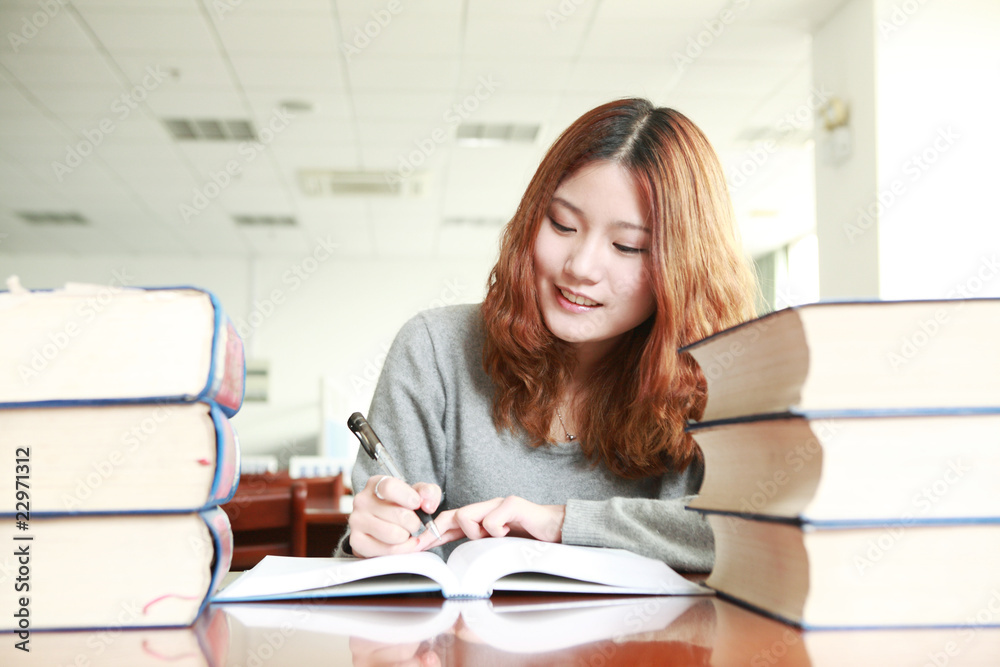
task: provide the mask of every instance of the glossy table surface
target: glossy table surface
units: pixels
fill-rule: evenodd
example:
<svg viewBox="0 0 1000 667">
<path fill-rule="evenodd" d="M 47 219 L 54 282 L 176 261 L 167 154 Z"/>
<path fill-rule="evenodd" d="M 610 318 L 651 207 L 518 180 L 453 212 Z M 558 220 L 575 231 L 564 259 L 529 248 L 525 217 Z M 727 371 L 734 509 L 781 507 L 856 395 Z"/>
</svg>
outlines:
<svg viewBox="0 0 1000 667">
<path fill-rule="evenodd" d="M 804 632 L 716 597 L 637 597 L 498 594 L 489 600 L 448 601 L 434 596 L 394 596 L 329 600 L 319 602 L 245 603 L 209 606 L 193 628 L 174 630 L 117 630 L 33 633 L 31 657 L 0 650 L 0 664 L 93 665 L 227 665 L 247 667 L 329 665 L 571 665 L 575 667 L 604 667 L 614 665 L 746 665 L 750 667 L 816 665 L 904 665 L 939 667 L 965 665 L 1000 665 L 1000 628 L 902 629 Z"/>
</svg>

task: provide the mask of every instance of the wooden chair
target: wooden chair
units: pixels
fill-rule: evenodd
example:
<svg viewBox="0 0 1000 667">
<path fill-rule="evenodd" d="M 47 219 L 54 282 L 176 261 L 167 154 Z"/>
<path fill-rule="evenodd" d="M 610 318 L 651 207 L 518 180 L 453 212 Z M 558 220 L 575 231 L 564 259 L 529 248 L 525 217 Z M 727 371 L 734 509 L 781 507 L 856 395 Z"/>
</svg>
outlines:
<svg viewBox="0 0 1000 667">
<path fill-rule="evenodd" d="M 233 499 L 222 507 L 229 517 L 234 535 L 234 551 L 231 569 L 235 571 L 248 569 L 254 566 L 266 555 L 306 556 L 306 538 L 305 507 L 308 490 L 304 480 L 294 480 L 284 484 L 245 484 L 241 482 Z"/>
</svg>

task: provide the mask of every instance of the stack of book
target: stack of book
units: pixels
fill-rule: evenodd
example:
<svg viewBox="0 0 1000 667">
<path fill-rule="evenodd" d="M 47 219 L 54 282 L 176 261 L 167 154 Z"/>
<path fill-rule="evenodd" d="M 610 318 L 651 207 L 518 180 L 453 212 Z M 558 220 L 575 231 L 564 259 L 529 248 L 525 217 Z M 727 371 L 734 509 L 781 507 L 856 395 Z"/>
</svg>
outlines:
<svg viewBox="0 0 1000 667">
<path fill-rule="evenodd" d="M 802 627 L 969 626 L 1000 625 L 1000 343 L 1000 298 L 928 301 L 816 303 L 775 312 L 682 348 L 696 359 L 706 377 L 708 397 L 702 421 L 689 429 L 705 456 L 704 484 L 688 508 L 706 513 L 716 539 L 716 564 L 706 583 L 724 596 Z"/>
<path fill-rule="evenodd" d="M 230 565 L 233 536 L 225 513 L 217 506 L 231 498 L 239 479 L 239 446 L 230 419 L 242 405 L 245 363 L 242 342 L 212 294 L 196 289 L 120 289 L 75 285 L 52 291 L 26 291 L 14 283 L 0 297 L 0 449 L 8 471 L 0 477 L 0 578 L 3 589 L 0 629 L 15 632 L 28 651 L 31 630 L 53 629 L 191 626 Z"/>
</svg>

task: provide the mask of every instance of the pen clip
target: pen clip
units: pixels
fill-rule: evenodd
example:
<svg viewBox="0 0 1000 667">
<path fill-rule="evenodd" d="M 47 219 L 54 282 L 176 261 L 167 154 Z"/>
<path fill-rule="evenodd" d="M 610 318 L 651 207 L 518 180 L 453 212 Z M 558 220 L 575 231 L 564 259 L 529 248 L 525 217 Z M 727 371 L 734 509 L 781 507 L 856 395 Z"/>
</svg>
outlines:
<svg viewBox="0 0 1000 667">
<path fill-rule="evenodd" d="M 374 460 L 378 460 L 378 455 L 376 450 L 376 446 L 381 444 L 379 439 L 363 415 L 359 411 L 352 414 L 347 423 L 349 428 L 359 440 L 366 453 Z"/>
</svg>

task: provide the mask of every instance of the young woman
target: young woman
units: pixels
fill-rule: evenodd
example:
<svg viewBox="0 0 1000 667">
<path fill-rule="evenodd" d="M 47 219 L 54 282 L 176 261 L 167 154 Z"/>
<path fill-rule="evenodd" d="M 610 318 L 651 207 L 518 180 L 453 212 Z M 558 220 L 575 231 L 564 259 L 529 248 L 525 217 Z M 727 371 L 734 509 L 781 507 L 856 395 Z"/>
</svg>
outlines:
<svg viewBox="0 0 1000 667">
<path fill-rule="evenodd" d="M 705 399 L 703 378 L 692 359 L 677 348 L 753 317 L 754 276 L 737 240 L 724 174 L 706 137 L 682 114 L 636 98 L 607 103 L 585 114 L 564 132 L 546 154 L 505 231 L 484 303 L 424 311 L 402 327 L 387 357 L 367 416 L 412 486 L 381 474 L 362 456 L 354 469 L 355 502 L 342 550 L 363 557 L 422 550 L 467 538 L 514 535 L 565 543 L 623 548 L 661 559 L 679 570 L 708 571 L 713 561 L 713 535 L 702 518 L 684 507 L 701 483 L 702 467 L 697 447 L 684 431 L 687 420 L 699 418 Z M 442 510 L 436 521 L 442 538 L 420 529 L 415 509 Z"/>
</svg>

